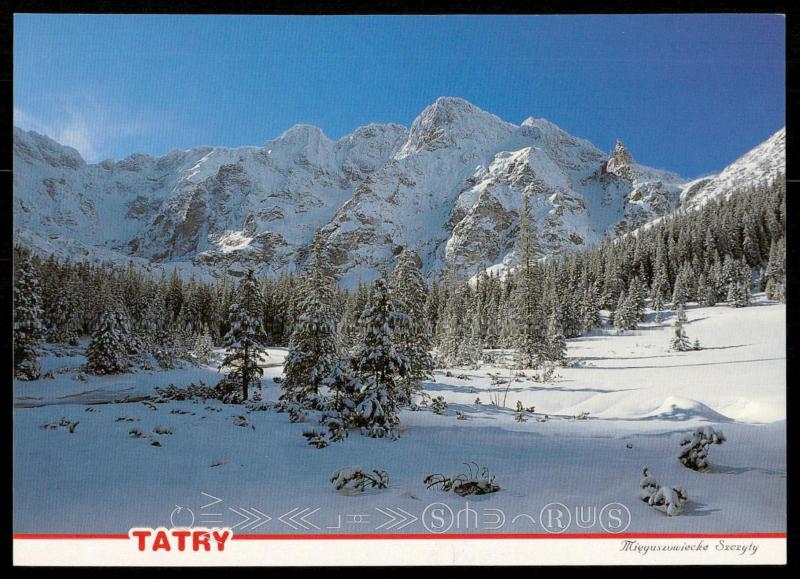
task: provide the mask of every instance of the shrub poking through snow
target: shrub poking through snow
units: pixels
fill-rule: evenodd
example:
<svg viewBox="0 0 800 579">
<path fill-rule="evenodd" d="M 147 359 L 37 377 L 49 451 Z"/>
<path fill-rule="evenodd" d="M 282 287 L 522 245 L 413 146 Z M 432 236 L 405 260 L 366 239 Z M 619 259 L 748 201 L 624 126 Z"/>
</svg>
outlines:
<svg viewBox="0 0 800 579">
<path fill-rule="evenodd" d="M 368 471 L 359 466 L 347 467 L 338 470 L 331 476 L 330 480 L 334 487 L 337 491 L 348 490 L 352 490 L 362 492 L 367 488 L 385 489 L 388 488 L 389 480 L 388 474 L 384 470 L 376 468 Z"/>
<path fill-rule="evenodd" d="M 433 412 L 438 415 L 443 415 L 447 406 L 446 400 L 441 396 L 437 396 L 431 400 L 430 406 Z"/>
<path fill-rule="evenodd" d="M 303 436 L 307 439 L 309 444 L 314 447 L 319 449 L 324 448 L 328 446 L 330 441 L 326 432 L 314 429 L 313 429 L 303 431 Z"/>
<path fill-rule="evenodd" d="M 655 478 L 650 475 L 648 467 L 643 467 L 643 477 L 640 482 L 640 486 L 643 490 L 639 498 L 650 506 L 664 513 L 668 516 L 676 516 L 681 514 L 688 499 L 687 493 L 680 487 L 672 487 L 662 486 Z"/>
<path fill-rule="evenodd" d="M 688 468 L 699 472 L 703 472 L 709 469 L 708 454 L 710 445 L 724 443 L 726 439 L 722 432 L 716 430 L 710 426 L 699 428 L 691 435 L 687 435 L 681 440 L 680 444 L 683 448 L 678 457 L 682 464 Z"/>
<path fill-rule="evenodd" d="M 457 420 L 467 420 L 467 419 L 466 415 L 462 412 L 460 411 L 456 411 L 456 416 Z"/>
<path fill-rule="evenodd" d="M 518 400 L 516 406 L 515 421 L 519 422 L 523 422 L 527 421 L 526 415 L 526 410 L 523 406 L 521 401 Z"/>
<path fill-rule="evenodd" d="M 426 476 L 424 482 L 429 489 L 437 487 L 446 492 L 452 491 L 460 496 L 477 495 L 487 494 L 499 491 L 500 487 L 495 482 L 495 476 L 491 475 L 487 467 L 479 468 L 475 462 L 464 463 L 468 468 L 468 473 L 463 473 L 450 477 L 437 473 Z"/>
<path fill-rule="evenodd" d="M 549 383 L 560 377 L 556 372 L 556 364 L 552 362 L 543 362 L 540 370 L 533 373 L 532 380 L 537 383 Z"/>
<path fill-rule="evenodd" d="M 74 433 L 79 421 L 71 421 L 63 417 L 62 419 L 49 422 L 41 425 L 40 428 L 46 430 L 54 430 L 60 428 L 66 428 L 70 433 Z"/>
<path fill-rule="evenodd" d="M 577 420 L 588 420 L 589 416 L 590 413 L 588 411 L 584 411 L 575 416 L 576 421 Z"/>
</svg>

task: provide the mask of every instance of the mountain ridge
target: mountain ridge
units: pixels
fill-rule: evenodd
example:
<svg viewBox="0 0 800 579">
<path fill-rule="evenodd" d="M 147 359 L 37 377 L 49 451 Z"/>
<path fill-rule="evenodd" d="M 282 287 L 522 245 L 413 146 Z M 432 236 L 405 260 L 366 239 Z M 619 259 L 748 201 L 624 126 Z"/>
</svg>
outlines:
<svg viewBox="0 0 800 579">
<path fill-rule="evenodd" d="M 318 235 L 346 286 L 373 278 L 381 264 L 409 246 L 420 255 L 427 275 L 453 269 L 468 276 L 483 267 L 514 261 L 513 246 L 523 198 L 530 199 L 545 256 L 562 254 L 623 234 L 679 208 L 697 205 L 737 185 L 775 178 L 785 165 L 785 129 L 779 132 L 718 173 L 691 182 L 671 172 L 641 165 L 619 139 L 609 153 L 545 120 L 530 117 L 516 126 L 458 97 L 441 97 L 422 111 L 409 128 L 393 123 L 365 125 L 334 141 L 313 125 L 296 125 L 260 146 L 179 148 L 159 157 L 135 153 L 121 160 L 87 164 L 76 150 L 37 133 L 14 128 L 14 205 L 15 239 L 38 250 L 74 259 L 133 261 L 144 266 L 181 269 L 204 275 L 237 274 L 249 266 L 267 275 L 296 270 L 304 263 L 312 239 Z"/>
</svg>

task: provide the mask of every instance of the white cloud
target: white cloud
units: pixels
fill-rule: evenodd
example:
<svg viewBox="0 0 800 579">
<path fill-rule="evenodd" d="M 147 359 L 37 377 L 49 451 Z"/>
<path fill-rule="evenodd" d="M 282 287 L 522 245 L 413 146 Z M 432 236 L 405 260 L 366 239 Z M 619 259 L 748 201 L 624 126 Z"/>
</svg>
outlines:
<svg viewBox="0 0 800 579">
<path fill-rule="evenodd" d="M 83 96 L 67 100 L 60 106 L 54 106 L 52 111 L 44 118 L 20 108 L 14 108 L 14 125 L 27 130 L 32 130 L 46 135 L 60 143 L 75 148 L 89 162 L 94 162 L 110 157 L 114 144 L 118 139 L 152 132 L 157 126 L 155 122 L 141 118 L 133 119 L 120 116 L 117 111 L 112 111 L 98 103 L 96 99 Z"/>
</svg>

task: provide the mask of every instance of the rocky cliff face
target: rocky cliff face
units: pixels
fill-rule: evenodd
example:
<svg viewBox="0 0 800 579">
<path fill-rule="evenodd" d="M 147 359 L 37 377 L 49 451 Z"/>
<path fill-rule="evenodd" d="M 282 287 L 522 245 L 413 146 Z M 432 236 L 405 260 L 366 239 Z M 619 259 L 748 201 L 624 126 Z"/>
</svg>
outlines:
<svg viewBox="0 0 800 579">
<path fill-rule="evenodd" d="M 610 155 L 543 119 L 529 118 L 517 127 L 459 98 L 440 98 L 420 114 L 409 130 L 396 124 L 368 125 L 335 142 L 315 127 L 300 124 L 261 146 L 235 148 L 203 147 L 170 153 L 160 158 L 136 154 L 122 160 L 87 165 L 75 150 L 32 132 L 14 130 L 14 204 L 16 240 L 63 257 L 172 265 L 210 275 L 252 267 L 265 274 L 294 270 L 304 263 L 311 240 L 319 234 L 345 284 L 374 277 L 379 266 L 407 246 L 417 250 L 428 273 L 452 267 L 466 275 L 494 263 L 514 262 L 513 247 L 524 198 L 530 198 L 544 255 L 568 252 L 625 232 L 683 205 L 700 203 L 736 185 L 774 177 L 785 164 L 785 135 L 782 131 L 716 176 L 688 183 L 675 174 L 642 166 L 619 140 Z"/>
</svg>

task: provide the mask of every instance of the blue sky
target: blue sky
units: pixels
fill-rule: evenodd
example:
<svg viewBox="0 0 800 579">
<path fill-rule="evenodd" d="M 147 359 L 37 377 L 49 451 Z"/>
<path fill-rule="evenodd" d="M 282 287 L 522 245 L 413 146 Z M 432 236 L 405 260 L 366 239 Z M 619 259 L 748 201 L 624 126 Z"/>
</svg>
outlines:
<svg viewBox="0 0 800 579">
<path fill-rule="evenodd" d="M 368 122 L 395 122 L 407 125 L 438 96 L 460 96 L 508 121 L 519 123 L 529 116 L 545 118 L 608 151 L 619 136 L 640 162 L 692 177 L 718 170 L 772 134 L 785 124 L 785 18 L 775 15 L 611 16 L 550 16 L 320 17 L 16 15 L 14 31 L 14 124 L 44 133 L 79 150 L 89 161 L 123 157 L 135 151 L 156 154 L 205 144 L 232 146 L 260 144 L 297 123 L 316 124 L 335 140 Z"/>
</svg>

